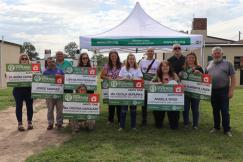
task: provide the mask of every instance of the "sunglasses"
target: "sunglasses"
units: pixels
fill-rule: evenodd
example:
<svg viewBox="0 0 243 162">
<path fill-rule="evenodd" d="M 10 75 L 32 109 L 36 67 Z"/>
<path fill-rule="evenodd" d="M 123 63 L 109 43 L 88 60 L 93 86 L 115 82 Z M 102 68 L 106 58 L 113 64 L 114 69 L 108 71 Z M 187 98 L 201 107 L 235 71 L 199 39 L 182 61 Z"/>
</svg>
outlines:
<svg viewBox="0 0 243 162">
<path fill-rule="evenodd" d="M 21 58 L 21 60 L 28 60 L 28 58 Z"/>
<path fill-rule="evenodd" d="M 181 47 L 176 47 L 174 48 L 172 49 L 174 50 L 181 50 Z"/>
<path fill-rule="evenodd" d="M 82 60 L 88 60 L 88 57 L 83 57 Z"/>
</svg>

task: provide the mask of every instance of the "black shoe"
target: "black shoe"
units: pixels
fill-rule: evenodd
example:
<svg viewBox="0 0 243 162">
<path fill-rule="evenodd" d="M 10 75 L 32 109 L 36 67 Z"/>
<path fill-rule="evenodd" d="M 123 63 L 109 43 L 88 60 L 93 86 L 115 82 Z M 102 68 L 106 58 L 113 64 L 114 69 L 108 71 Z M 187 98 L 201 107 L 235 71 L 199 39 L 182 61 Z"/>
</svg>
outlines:
<svg viewBox="0 0 243 162">
<path fill-rule="evenodd" d="M 141 125 L 142 127 L 146 127 L 147 125 L 147 121 L 142 121 Z"/>
<path fill-rule="evenodd" d="M 52 130 L 53 129 L 53 125 L 48 125 L 47 130 Z"/>
</svg>

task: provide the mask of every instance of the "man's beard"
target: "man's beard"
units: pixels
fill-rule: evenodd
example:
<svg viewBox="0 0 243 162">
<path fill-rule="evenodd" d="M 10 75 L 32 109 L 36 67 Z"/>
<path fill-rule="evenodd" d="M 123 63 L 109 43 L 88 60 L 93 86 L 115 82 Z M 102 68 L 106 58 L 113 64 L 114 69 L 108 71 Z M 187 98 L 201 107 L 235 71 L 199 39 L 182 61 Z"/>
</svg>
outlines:
<svg viewBox="0 0 243 162">
<path fill-rule="evenodd" d="M 220 61 L 224 58 L 221 57 L 219 58 L 215 58 L 213 59 L 215 63 L 221 62 Z"/>
</svg>

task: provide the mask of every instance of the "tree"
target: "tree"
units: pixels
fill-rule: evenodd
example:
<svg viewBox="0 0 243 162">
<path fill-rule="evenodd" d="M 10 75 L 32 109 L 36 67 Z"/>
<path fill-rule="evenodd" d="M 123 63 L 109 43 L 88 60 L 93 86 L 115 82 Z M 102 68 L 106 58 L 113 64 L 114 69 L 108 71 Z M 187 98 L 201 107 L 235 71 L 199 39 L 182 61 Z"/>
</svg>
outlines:
<svg viewBox="0 0 243 162">
<path fill-rule="evenodd" d="M 21 52 L 24 53 L 25 53 L 29 56 L 30 60 L 34 60 L 32 59 L 37 60 L 41 58 L 37 57 L 40 55 L 36 52 L 36 49 L 34 45 L 32 43 L 28 42 L 24 42 L 21 48 Z"/>
<path fill-rule="evenodd" d="M 104 65 L 108 63 L 108 57 L 105 57 L 105 56 L 101 54 L 97 54 L 96 56 L 97 64 L 97 68 L 99 72 L 103 67 Z M 94 56 L 92 56 L 91 61 L 91 62 L 95 60 Z"/>
<path fill-rule="evenodd" d="M 67 44 L 64 49 L 66 53 L 68 53 L 69 56 L 74 57 L 78 49 L 78 46 L 75 42 L 71 42 Z"/>
</svg>

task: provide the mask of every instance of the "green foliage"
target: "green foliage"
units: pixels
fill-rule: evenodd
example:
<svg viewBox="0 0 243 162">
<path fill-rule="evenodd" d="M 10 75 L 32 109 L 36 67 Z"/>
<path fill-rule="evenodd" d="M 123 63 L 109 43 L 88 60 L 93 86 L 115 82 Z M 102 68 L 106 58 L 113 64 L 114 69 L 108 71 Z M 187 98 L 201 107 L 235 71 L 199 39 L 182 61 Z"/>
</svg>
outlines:
<svg viewBox="0 0 243 162">
<path fill-rule="evenodd" d="M 10 106 L 14 106 L 14 99 L 12 95 L 12 88 L 8 88 L 6 89 L 0 89 L 0 110 L 3 110 Z"/>
<path fill-rule="evenodd" d="M 71 42 L 67 44 L 64 48 L 65 51 L 69 56 L 74 57 L 78 49 L 78 45 L 74 42 Z"/>
<path fill-rule="evenodd" d="M 107 105 L 102 105 L 102 114 L 98 120 L 96 130 L 93 132 L 82 131 L 60 146 L 53 146 L 46 149 L 40 153 L 32 156 L 27 159 L 27 162 L 36 162 L 40 161 L 53 162 L 61 162 L 92 161 L 148 161 L 193 162 L 203 162 L 208 161 L 217 162 L 242 161 L 243 157 L 242 141 L 243 135 L 242 119 L 243 111 L 240 109 L 243 105 L 242 99 L 243 95 L 243 89 L 236 89 L 234 98 L 231 101 L 231 106 L 230 110 L 231 116 L 231 123 L 233 131 L 233 137 L 231 138 L 224 135 L 222 131 L 215 134 L 209 134 L 209 130 L 213 127 L 212 109 L 210 103 L 205 101 L 201 102 L 200 113 L 200 119 L 199 130 L 187 129 L 183 129 L 182 118 L 182 114 L 180 120 L 180 130 L 169 130 L 168 121 L 166 118 L 162 129 L 155 129 L 154 124 L 153 116 L 151 112 L 148 113 L 149 124 L 145 129 L 139 126 L 141 119 L 141 108 L 138 107 L 137 119 L 138 131 L 132 131 L 129 127 L 129 122 L 130 116 L 128 112 L 127 117 L 126 128 L 123 132 L 118 132 L 118 124 L 112 125 L 106 125 L 107 115 Z M 70 128 L 66 128 L 62 133 L 71 133 Z"/>
<path fill-rule="evenodd" d="M 108 57 L 107 57 L 102 54 L 98 54 L 96 55 L 97 63 L 97 69 L 99 73 L 100 71 L 103 67 L 104 65 L 108 63 Z M 95 59 L 93 55 L 91 59 L 92 60 L 94 60 Z"/>
<path fill-rule="evenodd" d="M 38 60 L 41 58 L 37 57 L 40 55 L 36 52 L 36 49 L 34 45 L 32 43 L 28 42 L 24 42 L 21 48 L 21 52 L 24 53 L 28 54 L 28 55 L 31 61 L 32 60 Z"/>
</svg>

